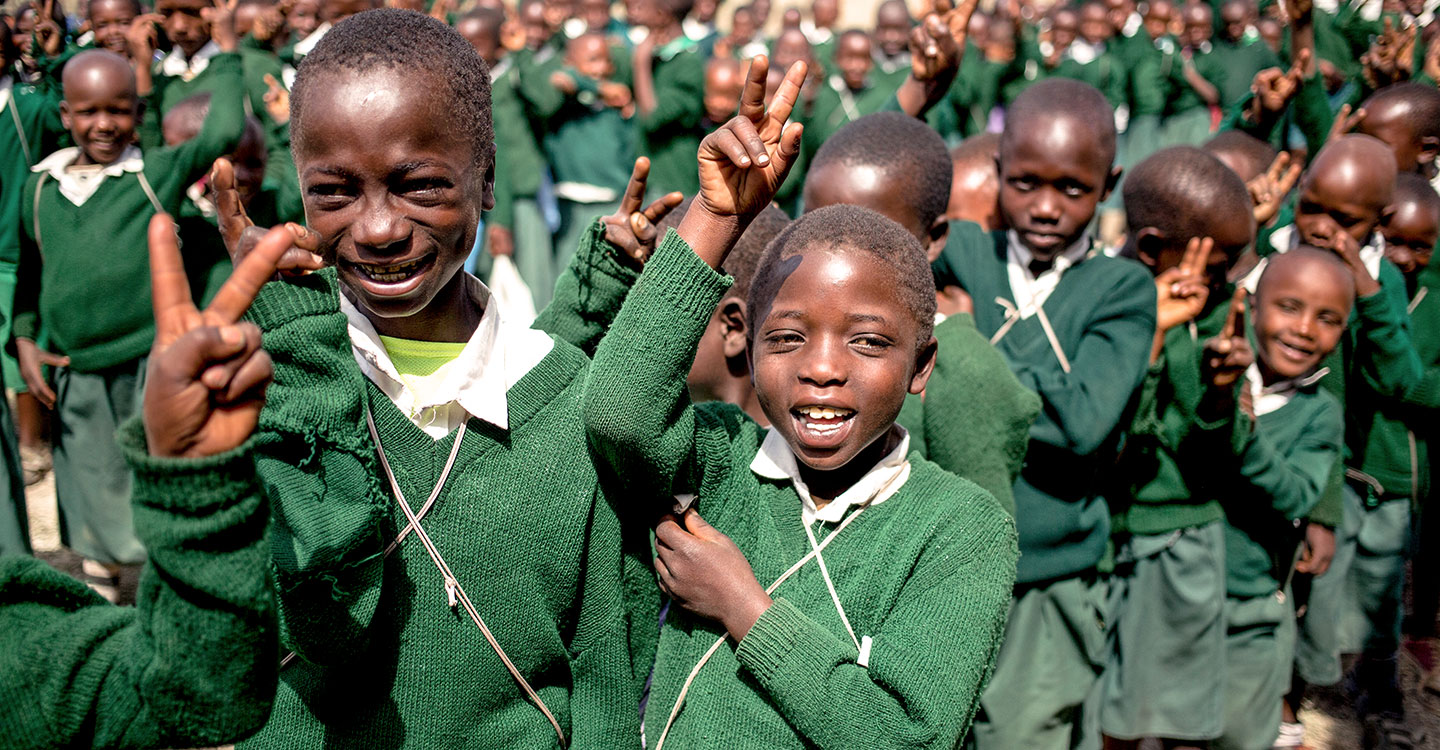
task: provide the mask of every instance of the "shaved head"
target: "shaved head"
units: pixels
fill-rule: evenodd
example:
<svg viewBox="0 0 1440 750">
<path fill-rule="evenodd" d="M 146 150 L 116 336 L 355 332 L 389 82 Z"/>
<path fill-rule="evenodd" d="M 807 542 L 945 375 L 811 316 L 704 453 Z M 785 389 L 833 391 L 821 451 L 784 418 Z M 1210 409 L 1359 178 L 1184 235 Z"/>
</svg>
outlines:
<svg viewBox="0 0 1440 750">
<path fill-rule="evenodd" d="M 1368 203 L 1385 206 L 1392 198 L 1397 172 L 1393 152 L 1388 145 L 1374 137 L 1358 134 L 1348 134 L 1331 141 L 1321 150 L 1307 170 L 1302 180 L 1302 191 L 1323 182 L 1333 186 L 1340 192 L 1346 192 Z"/>
<path fill-rule="evenodd" d="M 80 53 L 71 58 L 65 66 L 62 75 L 62 82 L 67 96 L 80 90 L 91 91 L 104 90 L 113 94 L 125 89 L 133 94 L 136 87 L 135 76 L 129 62 L 123 57 L 105 50 L 92 49 Z"/>
</svg>

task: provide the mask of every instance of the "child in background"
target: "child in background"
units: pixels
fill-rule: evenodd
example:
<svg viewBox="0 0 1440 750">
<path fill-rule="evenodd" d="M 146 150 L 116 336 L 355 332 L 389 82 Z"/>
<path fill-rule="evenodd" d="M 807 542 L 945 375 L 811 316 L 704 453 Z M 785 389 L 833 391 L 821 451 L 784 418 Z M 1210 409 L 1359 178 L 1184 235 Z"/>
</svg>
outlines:
<svg viewBox="0 0 1440 750">
<path fill-rule="evenodd" d="M 605 36 L 590 31 L 567 42 L 564 69 L 553 72 L 548 79 L 561 98 L 554 112 L 546 114 L 543 147 L 552 172 L 560 214 L 560 225 L 554 239 L 556 269 L 566 267 L 580 242 L 580 237 L 594 216 L 611 214 L 618 206 L 634 157 L 629 148 L 634 139 L 630 117 L 635 111 L 629 87 L 612 80 L 614 70 Z"/>
<path fill-rule="evenodd" d="M 648 32 L 644 40 L 635 46 L 632 62 L 634 96 L 637 109 L 638 155 L 650 157 L 652 166 L 650 188 L 661 193 L 678 191 L 686 195 L 694 195 L 698 188 L 694 166 L 694 156 L 703 132 L 699 129 L 704 93 L 704 62 L 696 49 L 696 44 L 683 34 L 680 24 L 691 8 L 692 0 L 635 0 L 643 11 L 642 22 Z"/>
<path fill-rule="evenodd" d="M 1225 559 L 1223 496 L 1200 490 L 1210 464 L 1197 456 L 1192 436 L 1200 429 L 1197 409 L 1205 391 L 1199 367 L 1204 342 L 1219 334 L 1229 314 L 1232 292 L 1226 281 L 1230 267 L 1254 241 L 1249 192 L 1239 177 L 1215 157 L 1193 147 L 1181 146 L 1160 150 L 1128 172 L 1122 196 L 1130 230 L 1123 255 L 1140 260 L 1156 278 L 1157 320 L 1146 378 L 1118 472 L 1130 502 L 1117 498 L 1111 509 L 1116 561 L 1111 584 L 1112 641 L 1104 676 L 1100 723 L 1109 749 L 1135 748 L 1143 738 L 1157 738 L 1167 746 L 1202 746 L 1220 736 L 1224 727 Z"/>
<path fill-rule="evenodd" d="M 54 458 L 64 542 L 85 559 L 84 573 L 100 592 L 114 597 L 119 565 L 143 562 L 144 550 L 134 536 L 129 511 L 129 470 L 114 439 L 115 429 L 138 410 L 144 382 L 144 358 L 155 332 L 145 263 L 137 248 L 144 246 L 145 224 L 154 213 L 179 214 L 187 189 L 220 157 L 235 150 L 244 129 L 239 56 L 231 50 L 210 59 L 211 74 L 219 87 L 199 136 L 179 147 L 142 152 L 132 144 L 141 107 L 133 72 L 125 58 L 97 49 L 78 54 L 65 66 L 62 117 L 78 146 L 53 153 L 35 166 L 21 198 L 21 247 L 13 335 L 22 373 L 32 393 L 55 412 Z M 36 344 L 40 330 L 47 331 L 53 354 Z M 43 368 L 56 367 L 54 389 Z M 117 291 L 97 296 L 96 283 Z"/>
<path fill-rule="evenodd" d="M 738 108 L 744 82 L 744 67 L 740 61 L 728 58 L 711 58 L 706 64 L 705 75 L 702 127 L 707 130 L 718 128 L 734 116 Z"/>
<path fill-rule="evenodd" d="M 134 524 L 149 553 L 136 608 L 117 608 L 40 559 L 0 556 L 0 629 L 8 646 L 0 656 L 0 730 L 8 747 L 155 748 L 223 744 L 244 738 L 263 725 L 274 697 L 278 631 L 269 579 L 269 548 L 266 536 L 269 507 L 253 477 L 251 441 L 272 369 L 256 326 L 238 321 L 294 238 L 285 228 L 273 231 L 230 279 L 217 302 L 202 312 L 193 305 L 171 221 L 157 214 L 149 223 L 150 267 L 157 335 L 149 356 L 143 420 L 127 420 L 119 436 L 127 463 L 134 472 Z"/>
<path fill-rule="evenodd" d="M 1170 53 L 1171 59 L 1165 66 L 1169 72 L 1169 87 L 1172 92 L 1167 106 L 1161 139 L 1163 145 L 1200 145 L 1214 132 L 1216 122 L 1211 109 L 1220 106 L 1220 89 L 1224 84 L 1224 69 L 1211 44 L 1214 27 L 1211 6 L 1203 4 L 1186 4 L 1179 13 L 1184 28 L 1179 38 L 1180 48 Z"/>
<path fill-rule="evenodd" d="M 1440 91 L 1435 86 L 1416 83 L 1401 83 L 1383 89 L 1370 96 L 1360 108 L 1364 113 L 1357 126 L 1356 132 L 1378 138 L 1392 147 L 1399 171 L 1419 173 L 1434 185 L 1440 182 L 1440 163 L 1436 162 L 1440 154 Z"/>
<path fill-rule="evenodd" d="M 895 91 L 911 72 L 911 63 L 908 42 L 914 21 L 904 0 L 886 0 L 878 6 L 873 34 L 874 46 L 874 67 L 872 74 L 878 87 L 890 91 Z"/>
<path fill-rule="evenodd" d="M 87 16 L 90 28 L 94 35 L 94 46 L 127 57 L 131 50 L 129 35 L 136 20 L 144 11 L 138 0 L 92 0 L 88 3 Z"/>
<path fill-rule="evenodd" d="M 813 155 L 837 131 L 848 123 L 881 110 L 896 90 L 874 80 L 871 74 L 875 64 L 870 36 L 861 31 L 852 29 L 841 34 L 836 41 L 833 57 L 833 67 L 823 86 L 818 89 L 805 133 L 805 149 Z M 822 60 L 825 64 L 830 65 L 832 60 Z"/>
<path fill-rule="evenodd" d="M 1338 345 L 1355 298 L 1354 280 L 1345 263 L 1333 252 L 1302 245 L 1266 264 L 1252 296 L 1254 354 L 1250 354 L 1240 299 L 1235 300 L 1222 334 L 1206 342 L 1201 374 L 1208 386 L 1197 412 L 1201 432 L 1209 447 L 1198 459 L 1205 464 L 1200 487 L 1225 497 L 1226 631 L 1224 663 L 1225 732 L 1211 747 L 1238 750 L 1262 750 L 1272 747 L 1280 733 L 1282 699 L 1289 689 L 1295 640 L 1295 614 L 1288 586 L 1304 535 L 1301 526 L 1306 515 L 1318 502 L 1340 457 L 1343 423 L 1339 402 L 1317 384 L 1325 373 L 1322 363 Z"/>
<path fill-rule="evenodd" d="M 1002 228 L 998 207 L 999 179 L 996 162 L 1000 137 L 998 133 L 982 133 L 966 139 L 950 151 L 953 169 L 949 201 L 945 215 L 948 220 L 972 222 L 988 233 Z"/>
<path fill-rule="evenodd" d="M 1011 512 L 1015 509 L 1011 489 L 1025 454 L 1029 431 L 1040 406 L 1034 394 L 1022 387 L 998 351 L 978 332 L 964 302 L 953 303 L 954 294 L 937 297 L 937 304 L 944 303 L 934 331 L 941 348 L 923 399 L 916 394 L 908 397 L 897 422 L 906 428 L 916 450 L 946 470 L 979 484 Z M 837 204 L 858 205 L 875 211 L 900 224 L 925 247 L 931 260 L 944 248 L 949 226 L 944 213 L 949 201 L 950 161 L 941 137 L 921 121 L 892 111 L 867 116 L 839 130 L 818 152 L 804 193 L 806 212 Z"/>
<path fill-rule="evenodd" d="M 661 584 L 675 601 L 662 631 L 644 733 L 652 747 L 696 747 L 717 734 L 740 746 L 850 748 L 892 745 L 900 738 L 920 747 L 953 748 L 964 735 L 999 639 L 1013 558 L 1013 532 L 996 502 L 976 486 L 908 453 L 906 434 L 893 423 L 905 395 L 923 390 L 933 358 L 933 285 L 922 248 L 904 228 L 865 208 L 835 206 L 805 215 L 780 234 L 765 252 L 748 297 L 753 319 L 749 342 L 757 396 L 773 427 L 765 431 L 730 405 L 692 405 L 681 388 L 698 340 L 729 280 L 715 272 L 751 217 L 765 206 L 799 151 L 800 127 L 784 125 L 804 78 L 804 65 L 792 67 L 766 112 L 761 101 L 767 62 L 762 56 L 752 64 L 741 116 L 704 142 L 700 155 L 702 194 L 653 256 L 596 354 L 584 410 L 592 443 L 630 498 L 683 497 L 684 517 L 666 515 L 655 532 Z M 625 523 L 647 527 L 666 506 L 630 503 Z M 836 709 L 853 720 L 835 722 Z"/>
<path fill-rule="evenodd" d="M 1144 379 L 1155 328 L 1156 303 L 1153 279 L 1135 263 L 1097 253 L 1087 228 L 1097 207 L 1118 181 L 1113 113 L 1100 91 L 1080 82 L 1054 77 L 1031 85 L 1009 107 L 999 149 L 1000 211 L 1008 230 L 985 233 L 973 224 L 952 223 L 947 246 L 934 267 L 938 286 L 957 284 L 973 298 L 976 326 L 1005 356 L 1022 385 L 1038 394 L 1044 405 L 1032 429 L 1024 467 L 1013 489 L 1021 551 L 1010 621 L 994 677 L 984 696 L 973 734 L 979 749 L 1066 748 L 1099 736 L 1095 683 L 1104 664 L 1106 603 L 1098 568 L 1108 548 L 1110 517 L 1102 482 L 1128 420 L 1133 395 Z"/>
</svg>

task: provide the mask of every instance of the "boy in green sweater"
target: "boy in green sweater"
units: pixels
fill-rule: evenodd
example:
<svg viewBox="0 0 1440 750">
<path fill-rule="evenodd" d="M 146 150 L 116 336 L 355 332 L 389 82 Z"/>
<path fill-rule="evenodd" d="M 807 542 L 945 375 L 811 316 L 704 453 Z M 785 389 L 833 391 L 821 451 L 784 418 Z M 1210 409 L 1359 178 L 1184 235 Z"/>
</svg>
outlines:
<svg viewBox="0 0 1440 750">
<path fill-rule="evenodd" d="M 1198 410 L 1198 423 L 1210 457 L 1200 485 L 1225 497 L 1226 623 L 1224 732 L 1211 747 L 1239 750 L 1265 750 L 1273 745 L 1280 731 L 1282 699 L 1289 687 L 1295 640 L 1295 616 L 1288 587 L 1303 536 L 1302 521 L 1319 500 L 1340 457 L 1343 427 L 1340 403 L 1317 383 L 1326 374 L 1321 364 L 1340 342 L 1355 296 L 1353 276 L 1334 252 L 1303 245 L 1267 263 L 1249 303 L 1254 316 L 1252 356 L 1243 323 L 1244 305 L 1237 296 L 1222 333 L 1206 343 L 1201 366 L 1207 388 Z"/>
<path fill-rule="evenodd" d="M 261 420 L 256 471 L 275 512 L 272 550 L 282 629 L 283 679 L 269 723 L 243 748 L 321 744 L 455 749 L 482 740 L 516 749 L 634 747 L 638 685 L 634 685 L 623 599 L 620 527 L 588 454 L 581 414 L 587 356 L 568 340 L 505 323 L 482 283 L 460 271 L 474 244 L 479 212 L 494 203 L 488 176 L 493 156 L 487 70 L 468 42 L 445 24 L 416 12 L 382 9 L 356 15 L 332 27 L 301 65 L 292 101 L 294 152 L 322 270 L 266 287 L 250 311 L 276 361 L 276 379 Z M 601 241 L 606 227 L 597 221 L 574 262 L 587 273 L 556 285 L 570 309 L 542 314 L 541 325 L 592 346 L 631 277 Z M 438 118 L 433 102 L 452 103 Z"/>
<path fill-rule="evenodd" d="M 698 127 L 703 110 L 704 62 L 696 48 L 697 44 L 683 34 L 682 22 L 693 4 L 692 0 L 637 0 L 637 22 L 648 31 L 643 40 L 635 46 L 632 59 L 633 87 L 636 107 L 637 153 L 650 158 L 652 164 L 651 187 L 660 194 L 678 191 L 686 195 L 693 195 L 699 190 L 692 162 L 703 132 Z"/>
<path fill-rule="evenodd" d="M 143 248 L 146 222 L 155 213 L 179 214 L 187 190 L 220 157 L 235 150 L 245 123 L 239 93 L 240 61 L 232 51 L 213 57 L 213 75 L 228 87 L 216 95 L 200 135 L 179 147 L 142 152 L 131 144 L 141 109 L 134 74 L 125 59 L 106 51 L 92 50 L 75 55 L 65 67 L 61 115 L 78 147 L 53 152 L 33 168 L 21 202 L 21 247 L 13 336 L 22 374 L 32 393 L 55 412 L 54 461 L 65 543 L 87 560 L 85 571 L 104 593 L 112 593 L 119 565 L 141 563 L 145 551 L 132 532 L 129 508 L 129 471 L 114 437 L 117 426 L 136 412 L 144 382 L 144 359 L 154 334 Z M 36 338 L 43 327 L 55 353 L 41 349 Z M 43 368 L 57 368 L 53 390 Z M 97 288 L 124 289 L 124 293 L 97 294 Z"/>
<path fill-rule="evenodd" d="M 270 234 L 227 283 L 216 303 L 202 312 L 193 305 L 170 218 L 156 215 L 149 228 L 157 337 L 151 350 L 143 419 L 126 422 L 120 436 L 127 462 L 135 474 L 133 508 L 136 529 L 149 551 L 136 608 L 119 608 L 40 560 L 16 556 L 0 556 L 0 629 L 7 645 L 0 657 L 0 746 L 7 748 L 154 748 L 225 744 L 251 734 L 266 720 L 274 695 L 277 640 L 274 599 L 270 588 L 266 526 L 269 508 L 252 476 L 252 440 L 272 368 L 256 326 L 238 321 L 293 239 L 283 228 Z"/>
<path fill-rule="evenodd" d="M 908 397 L 897 421 L 908 430 L 914 449 L 944 469 L 975 482 L 996 497 L 1009 513 L 1014 511 L 1012 488 L 1024 457 L 1030 428 L 1039 410 L 1039 399 L 1018 381 L 999 352 L 976 330 L 975 322 L 961 293 L 937 296 L 939 310 L 934 331 L 941 348 L 925 393 Z M 945 214 L 950 199 L 951 163 L 942 138 L 922 121 L 893 111 L 866 116 L 842 128 L 818 152 L 804 194 L 806 212 L 843 203 L 869 208 L 900 224 L 920 242 L 932 260 L 943 250 L 950 226 Z"/>
<path fill-rule="evenodd" d="M 1184 30 L 1180 38 L 1180 48 L 1167 53 L 1171 59 L 1162 65 L 1169 71 L 1169 89 L 1172 93 L 1168 101 L 1161 140 L 1164 145 L 1200 145 L 1215 131 L 1212 109 L 1221 106 L 1220 90 L 1225 85 L 1223 65 L 1211 42 L 1214 31 L 1212 10 L 1205 4 L 1187 4 L 1180 12 Z"/>
<path fill-rule="evenodd" d="M 1111 588 L 1113 631 L 1103 682 L 1101 721 L 1107 748 L 1135 748 L 1144 737 L 1158 738 L 1168 746 L 1203 747 L 1223 730 L 1225 556 L 1222 497 L 1201 490 L 1195 474 L 1209 470 L 1194 454 L 1198 404 L 1204 391 L 1200 375 L 1200 354 L 1205 341 L 1218 334 L 1229 310 L 1228 270 L 1255 239 L 1250 197 L 1243 180 L 1218 159 L 1191 146 L 1164 148 L 1128 172 L 1123 194 L 1130 232 L 1122 255 L 1139 259 L 1155 276 L 1157 319 L 1147 375 L 1118 472 L 1131 501 L 1112 505 L 1112 532 L 1117 549 Z"/>
<path fill-rule="evenodd" d="M 1116 138 L 1112 110 L 1099 91 L 1078 81 L 1053 77 L 1030 86 L 1009 106 L 999 148 L 1000 212 L 1009 230 L 984 233 L 976 225 L 953 222 L 946 248 L 934 266 L 938 286 L 957 284 L 973 298 L 976 327 L 999 349 L 1022 384 L 1039 395 L 1042 402 L 1014 494 L 1021 553 L 1007 638 L 973 734 L 980 748 L 1064 748 L 1099 737 L 1095 684 L 1105 660 L 1106 597 L 1099 567 L 1108 547 L 1110 514 L 1102 480 L 1113 461 L 1135 391 L 1144 380 L 1155 327 L 1155 283 L 1140 264 L 1098 253 L 1087 228 L 1100 201 L 1112 190 L 1122 171 L 1114 166 Z"/>
<path fill-rule="evenodd" d="M 657 573 L 675 604 L 664 623 L 644 722 L 646 739 L 655 749 L 704 746 L 718 737 L 737 748 L 956 747 L 969 723 L 999 642 L 1015 555 L 1013 529 L 993 497 L 908 451 L 907 435 L 893 423 L 906 394 L 922 391 L 934 360 L 933 286 L 922 248 L 904 228 L 867 209 L 836 205 L 804 215 L 770 243 L 748 295 L 753 324 L 748 343 L 758 399 L 773 427 L 765 431 L 731 405 L 692 405 L 682 387 L 698 338 L 729 280 L 716 272 L 751 218 L 767 204 L 799 152 L 800 126 L 784 126 L 804 78 L 804 64 L 793 65 L 766 112 L 763 103 L 767 61 L 761 56 L 753 62 L 739 116 L 704 141 L 699 156 L 703 192 L 649 262 L 595 355 L 584 410 L 592 443 L 618 485 L 635 497 L 667 499 L 661 507 L 630 504 L 625 523 L 647 527 L 678 498 L 684 516 L 667 515 L 656 529 Z"/>
</svg>

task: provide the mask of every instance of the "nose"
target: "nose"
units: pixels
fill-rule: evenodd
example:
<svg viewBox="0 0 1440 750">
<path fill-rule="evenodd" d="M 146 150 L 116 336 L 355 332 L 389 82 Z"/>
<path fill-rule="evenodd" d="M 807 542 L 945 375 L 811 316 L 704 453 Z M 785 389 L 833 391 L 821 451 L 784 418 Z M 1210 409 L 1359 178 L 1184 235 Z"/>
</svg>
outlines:
<svg viewBox="0 0 1440 750">
<path fill-rule="evenodd" d="M 351 234 L 352 238 L 357 245 L 374 251 L 385 252 L 387 248 L 399 245 L 408 239 L 411 231 L 410 222 L 391 207 L 387 200 L 375 201 L 368 201 L 361 207 L 360 218 L 352 225 Z M 395 247 L 394 252 L 403 251 L 403 247 Z"/>
<path fill-rule="evenodd" d="M 1313 315 L 1306 314 L 1298 317 L 1295 323 L 1293 333 L 1298 336 L 1307 340 L 1314 340 L 1317 322 Z"/>
<path fill-rule="evenodd" d="M 1056 191 L 1047 188 L 1040 191 L 1032 205 L 1030 213 L 1032 219 L 1043 223 L 1054 224 L 1058 222 L 1062 214 L 1061 209 L 1061 203 Z"/>
<path fill-rule="evenodd" d="M 847 376 L 842 353 L 843 342 L 822 339 L 811 343 L 802 356 L 802 363 L 798 375 L 801 381 L 818 387 L 832 387 L 842 385 L 846 382 Z"/>
</svg>

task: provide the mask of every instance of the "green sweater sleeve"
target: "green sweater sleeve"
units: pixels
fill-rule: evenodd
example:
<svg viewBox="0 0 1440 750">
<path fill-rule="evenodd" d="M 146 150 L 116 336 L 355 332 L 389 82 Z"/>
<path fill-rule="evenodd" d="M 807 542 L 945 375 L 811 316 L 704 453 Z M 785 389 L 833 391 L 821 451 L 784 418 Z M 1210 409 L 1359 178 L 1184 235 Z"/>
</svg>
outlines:
<svg viewBox="0 0 1440 750">
<path fill-rule="evenodd" d="M 1423 368 L 1412 344 L 1408 325 L 1407 304 L 1404 279 L 1389 261 L 1382 260 L 1380 276 L 1381 290 L 1368 296 L 1357 298 L 1358 326 L 1353 365 L 1369 389 L 1383 398 L 1402 399 L 1421 379 Z"/>
<path fill-rule="evenodd" d="M 172 148 L 161 149 L 146 155 L 144 174 L 168 212 L 177 213 L 187 188 L 205 175 L 215 160 L 231 153 L 237 148 L 245 128 L 244 87 L 241 58 L 238 53 L 222 53 L 212 57 L 207 70 L 214 78 L 210 109 L 198 134 L 193 138 Z"/>
<path fill-rule="evenodd" d="M 669 498 L 678 493 L 696 493 L 704 483 L 704 466 L 728 461 L 727 425 L 703 418 L 689 398 L 685 383 L 698 343 L 713 312 L 731 281 L 702 262 L 674 230 L 670 230 L 644 269 L 608 333 L 597 347 L 586 385 L 584 416 L 591 444 L 618 482 L 636 497 Z"/>
<path fill-rule="evenodd" d="M 688 128 L 698 122 L 702 114 L 704 79 L 704 63 L 697 53 L 683 52 L 666 61 L 654 63 L 653 80 L 657 105 L 650 113 L 637 112 L 636 119 L 639 128 L 647 135 L 663 131 L 673 126 Z"/>
<path fill-rule="evenodd" d="M 1313 159 L 1325 144 L 1334 118 L 1321 76 L 1317 73 L 1302 82 L 1291 105 L 1294 123 L 1302 133 L 1306 141 L 1308 158 Z"/>
<path fill-rule="evenodd" d="M 134 609 L 111 606 L 81 583 L 30 557 L 0 560 L 0 629 L 7 645 L 0 652 L 0 732 L 6 746 L 137 748 L 222 745 L 248 736 L 266 722 L 275 693 L 277 652 L 274 604 L 268 578 L 269 548 L 265 538 L 267 504 L 256 486 L 249 447 L 205 459 L 157 459 L 146 454 L 142 427 L 135 419 L 120 430 L 122 446 L 134 472 L 134 525 L 149 554 Z"/>
<path fill-rule="evenodd" d="M 26 180 L 20 202 L 20 225 L 17 232 L 20 246 L 11 319 L 11 339 L 23 338 L 35 341 L 39 334 L 39 314 L 38 305 L 41 289 L 42 256 L 34 234 L 34 207 L 39 175 L 32 173 Z"/>
<path fill-rule="evenodd" d="M 1040 398 L 1020 383 L 1001 354 L 979 333 L 970 314 L 951 316 L 936 327 L 935 335 L 939 344 L 936 364 L 924 395 L 923 434 L 928 458 L 951 472 L 975 482 L 995 496 L 1010 514 L 1014 514 L 1013 485 L 1024 461 L 1031 427 L 1041 408 Z"/>
<path fill-rule="evenodd" d="M 604 239 L 604 223 L 597 218 L 581 237 L 579 248 L 558 280 L 552 300 L 539 314 L 533 327 L 573 344 L 589 355 L 593 355 L 639 274 L 618 260 L 616 253 L 620 252 Z"/>
<path fill-rule="evenodd" d="M 778 598 L 758 619 L 736 649 L 737 660 L 755 678 L 791 726 L 808 741 L 806 746 L 829 750 L 860 748 L 953 748 L 965 734 L 976 711 L 1003 634 L 1006 607 L 992 605 L 1008 600 L 1012 578 L 993 574 L 993 565 L 978 558 L 979 546 L 964 550 L 954 561 L 922 560 L 902 592 L 896 606 L 873 636 L 868 668 L 857 663 L 855 647 L 806 615 L 784 598 Z M 988 654 L 977 649 L 946 647 L 931 639 L 934 633 L 964 634 L 988 646 Z"/>
<path fill-rule="evenodd" d="M 1234 416 L 1220 423 L 1197 423 L 1197 429 L 1209 432 L 1222 443 L 1229 442 L 1233 449 L 1232 455 L 1238 462 L 1238 473 L 1244 484 L 1256 490 L 1252 497 L 1269 498 L 1271 510 L 1289 520 L 1304 518 L 1319 503 L 1330 483 L 1332 473 L 1341 456 L 1343 428 L 1342 414 L 1338 403 L 1325 392 L 1313 396 L 1316 405 L 1305 429 L 1294 445 L 1283 445 L 1274 440 L 1263 424 L 1265 418 L 1253 419 L 1236 408 Z M 1209 451 L 1206 455 L 1224 455 Z M 1221 470 L 1217 476 L 1229 473 Z"/>
</svg>

